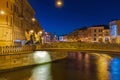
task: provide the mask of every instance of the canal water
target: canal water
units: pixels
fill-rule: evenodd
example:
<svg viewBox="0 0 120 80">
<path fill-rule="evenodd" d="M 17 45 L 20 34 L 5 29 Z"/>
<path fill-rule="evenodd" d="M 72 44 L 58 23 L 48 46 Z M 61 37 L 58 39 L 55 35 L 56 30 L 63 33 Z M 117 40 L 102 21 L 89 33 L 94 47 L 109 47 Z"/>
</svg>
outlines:
<svg viewBox="0 0 120 80">
<path fill-rule="evenodd" d="M 16 70 L 8 72 L 4 72 L 0 73 L 0 80 L 120 80 L 120 59 L 119 57 L 120 55 L 112 54 L 114 55 L 107 55 L 112 53 L 105 54 L 103 53 L 98 53 L 76 52 L 68 52 L 68 57 L 66 59 L 53 62 L 54 63 L 47 63 L 42 65 L 38 65 L 33 67 L 29 67 Z"/>
</svg>

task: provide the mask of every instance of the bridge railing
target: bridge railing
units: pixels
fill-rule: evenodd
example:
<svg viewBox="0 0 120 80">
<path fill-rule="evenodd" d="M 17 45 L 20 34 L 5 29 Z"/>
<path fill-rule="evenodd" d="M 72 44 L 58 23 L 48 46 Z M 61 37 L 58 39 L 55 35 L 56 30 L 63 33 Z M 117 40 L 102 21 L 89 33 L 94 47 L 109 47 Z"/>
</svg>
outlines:
<svg viewBox="0 0 120 80">
<path fill-rule="evenodd" d="M 120 44 L 112 44 L 98 43 L 89 43 L 75 42 L 57 42 L 59 43 L 55 42 L 57 43 L 52 43 L 41 45 L 27 46 L 17 47 L 19 46 L 0 46 L 0 55 L 9 54 L 13 54 L 17 53 L 15 54 L 22 53 L 26 53 L 27 51 L 27 53 L 31 52 L 35 50 L 48 49 L 68 49 L 83 50 L 93 50 L 108 51 L 119 51 L 120 53 Z"/>
<path fill-rule="evenodd" d="M 33 47 L 31 46 L 24 46 L 20 47 L 16 46 L 0 46 L 0 54 L 9 54 L 7 53 L 11 54 L 24 52 L 22 53 L 26 52 L 24 53 L 29 52 L 33 51 Z"/>
<path fill-rule="evenodd" d="M 77 42 L 59 42 L 57 43 L 58 42 L 55 43 L 45 44 L 42 46 L 37 47 L 36 45 L 37 49 L 48 49 L 46 48 L 53 49 L 73 49 L 86 50 L 97 50 L 110 51 L 120 51 L 120 44 L 115 44 L 105 43 L 107 44 L 103 43 L 91 43 Z"/>
</svg>

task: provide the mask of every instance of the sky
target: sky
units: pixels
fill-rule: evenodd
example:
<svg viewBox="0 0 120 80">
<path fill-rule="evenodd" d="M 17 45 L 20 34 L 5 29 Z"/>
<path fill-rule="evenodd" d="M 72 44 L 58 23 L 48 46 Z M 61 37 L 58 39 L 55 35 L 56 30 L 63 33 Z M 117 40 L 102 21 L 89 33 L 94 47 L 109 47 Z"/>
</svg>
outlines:
<svg viewBox="0 0 120 80">
<path fill-rule="evenodd" d="M 55 6 L 55 0 L 28 0 L 35 11 L 36 13 L 35 17 L 37 18 L 43 28 L 46 32 L 50 32 L 54 34 L 55 33 L 59 35 L 67 34 L 78 28 L 81 28 L 85 26 L 100 25 L 104 25 L 102 24 L 108 25 L 110 21 L 117 20 L 115 19 L 120 19 L 120 0 L 63 0 L 64 2 L 64 3 L 63 7 L 59 8 Z"/>
</svg>

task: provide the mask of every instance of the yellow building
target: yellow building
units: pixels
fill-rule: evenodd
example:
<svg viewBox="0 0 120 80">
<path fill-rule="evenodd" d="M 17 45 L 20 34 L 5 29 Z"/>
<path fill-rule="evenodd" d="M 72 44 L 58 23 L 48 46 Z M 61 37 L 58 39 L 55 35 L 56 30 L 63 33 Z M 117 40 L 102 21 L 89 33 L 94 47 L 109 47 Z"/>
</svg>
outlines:
<svg viewBox="0 0 120 80">
<path fill-rule="evenodd" d="M 25 31 L 35 30 L 34 31 L 34 32 L 38 32 L 38 31 L 42 30 L 42 29 L 38 21 L 34 18 L 35 14 L 35 12 L 31 6 L 28 2 L 28 0 L 0 0 L 0 45 L 3 46 L 17 45 L 21 45 L 22 41 L 25 41 L 26 39 L 25 35 Z"/>
<path fill-rule="evenodd" d="M 109 27 L 108 27 L 104 25 L 99 25 L 95 26 L 92 26 L 88 28 L 84 28 L 78 29 L 67 35 L 69 37 L 67 37 L 69 41 L 73 41 L 88 42 L 110 42 L 110 32 Z"/>
<path fill-rule="evenodd" d="M 93 26 L 88 28 L 88 40 L 91 42 L 110 42 L 110 31 L 108 27 L 104 25 L 96 25 L 98 26 Z"/>
</svg>

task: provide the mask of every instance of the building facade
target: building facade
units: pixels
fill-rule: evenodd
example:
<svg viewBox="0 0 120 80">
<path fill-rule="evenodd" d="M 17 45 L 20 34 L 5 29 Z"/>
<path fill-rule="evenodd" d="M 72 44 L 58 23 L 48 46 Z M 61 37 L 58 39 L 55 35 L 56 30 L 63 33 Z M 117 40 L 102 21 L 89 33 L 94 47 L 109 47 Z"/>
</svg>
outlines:
<svg viewBox="0 0 120 80">
<path fill-rule="evenodd" d="M 71 41 L 85 42 L 110 42 L 110 31 L 108 26 L 102 25 L 98 25 L 96 26 L 90 26 L 92 27 L 78 29 L 69 34 L 68 35 L 68 40 L 70 41 L 73 40 Z"/>
<path fill-rule="evenodd" d="M 45 32 L 43 37 L 44 41 L 43 39 L 44 43 L 51 43 L 53 39 L 52 35 L 53 34 L 49 32 Z"/>
<path fill-rule="evenodd" d="M 25 34 L 26 30 L 27 32 L 31 30 L 34 30 L 34 32 L 38 32 L 38 31 L 42 30 L 42 29 L 39 23 L 35 18 L 35 12 L 34 10 L 29 3 L 28 0 L 1 0 L 0 3 L 0 35 L 1 33 L 0 38 L 0 45 L 3 46 L 19 45 L 21 45 L 24 40 L 25 42 L 26 38 Z"/>
<path fill-rule="evenodd" d="M 93 26 L 88 28 L 88 40 L 91 42 L 110 42 L 110 31 L 108 27 L 109 26 L 101 25 L 96 25 L 98 26 Z"/>
<path fill-rule="evenodd" d="M 114 43 L 120 43 L 120 20 L 116 20 L 112 21 L 109 23 L 110 31 L 111 42 Z"/>
</svg>

